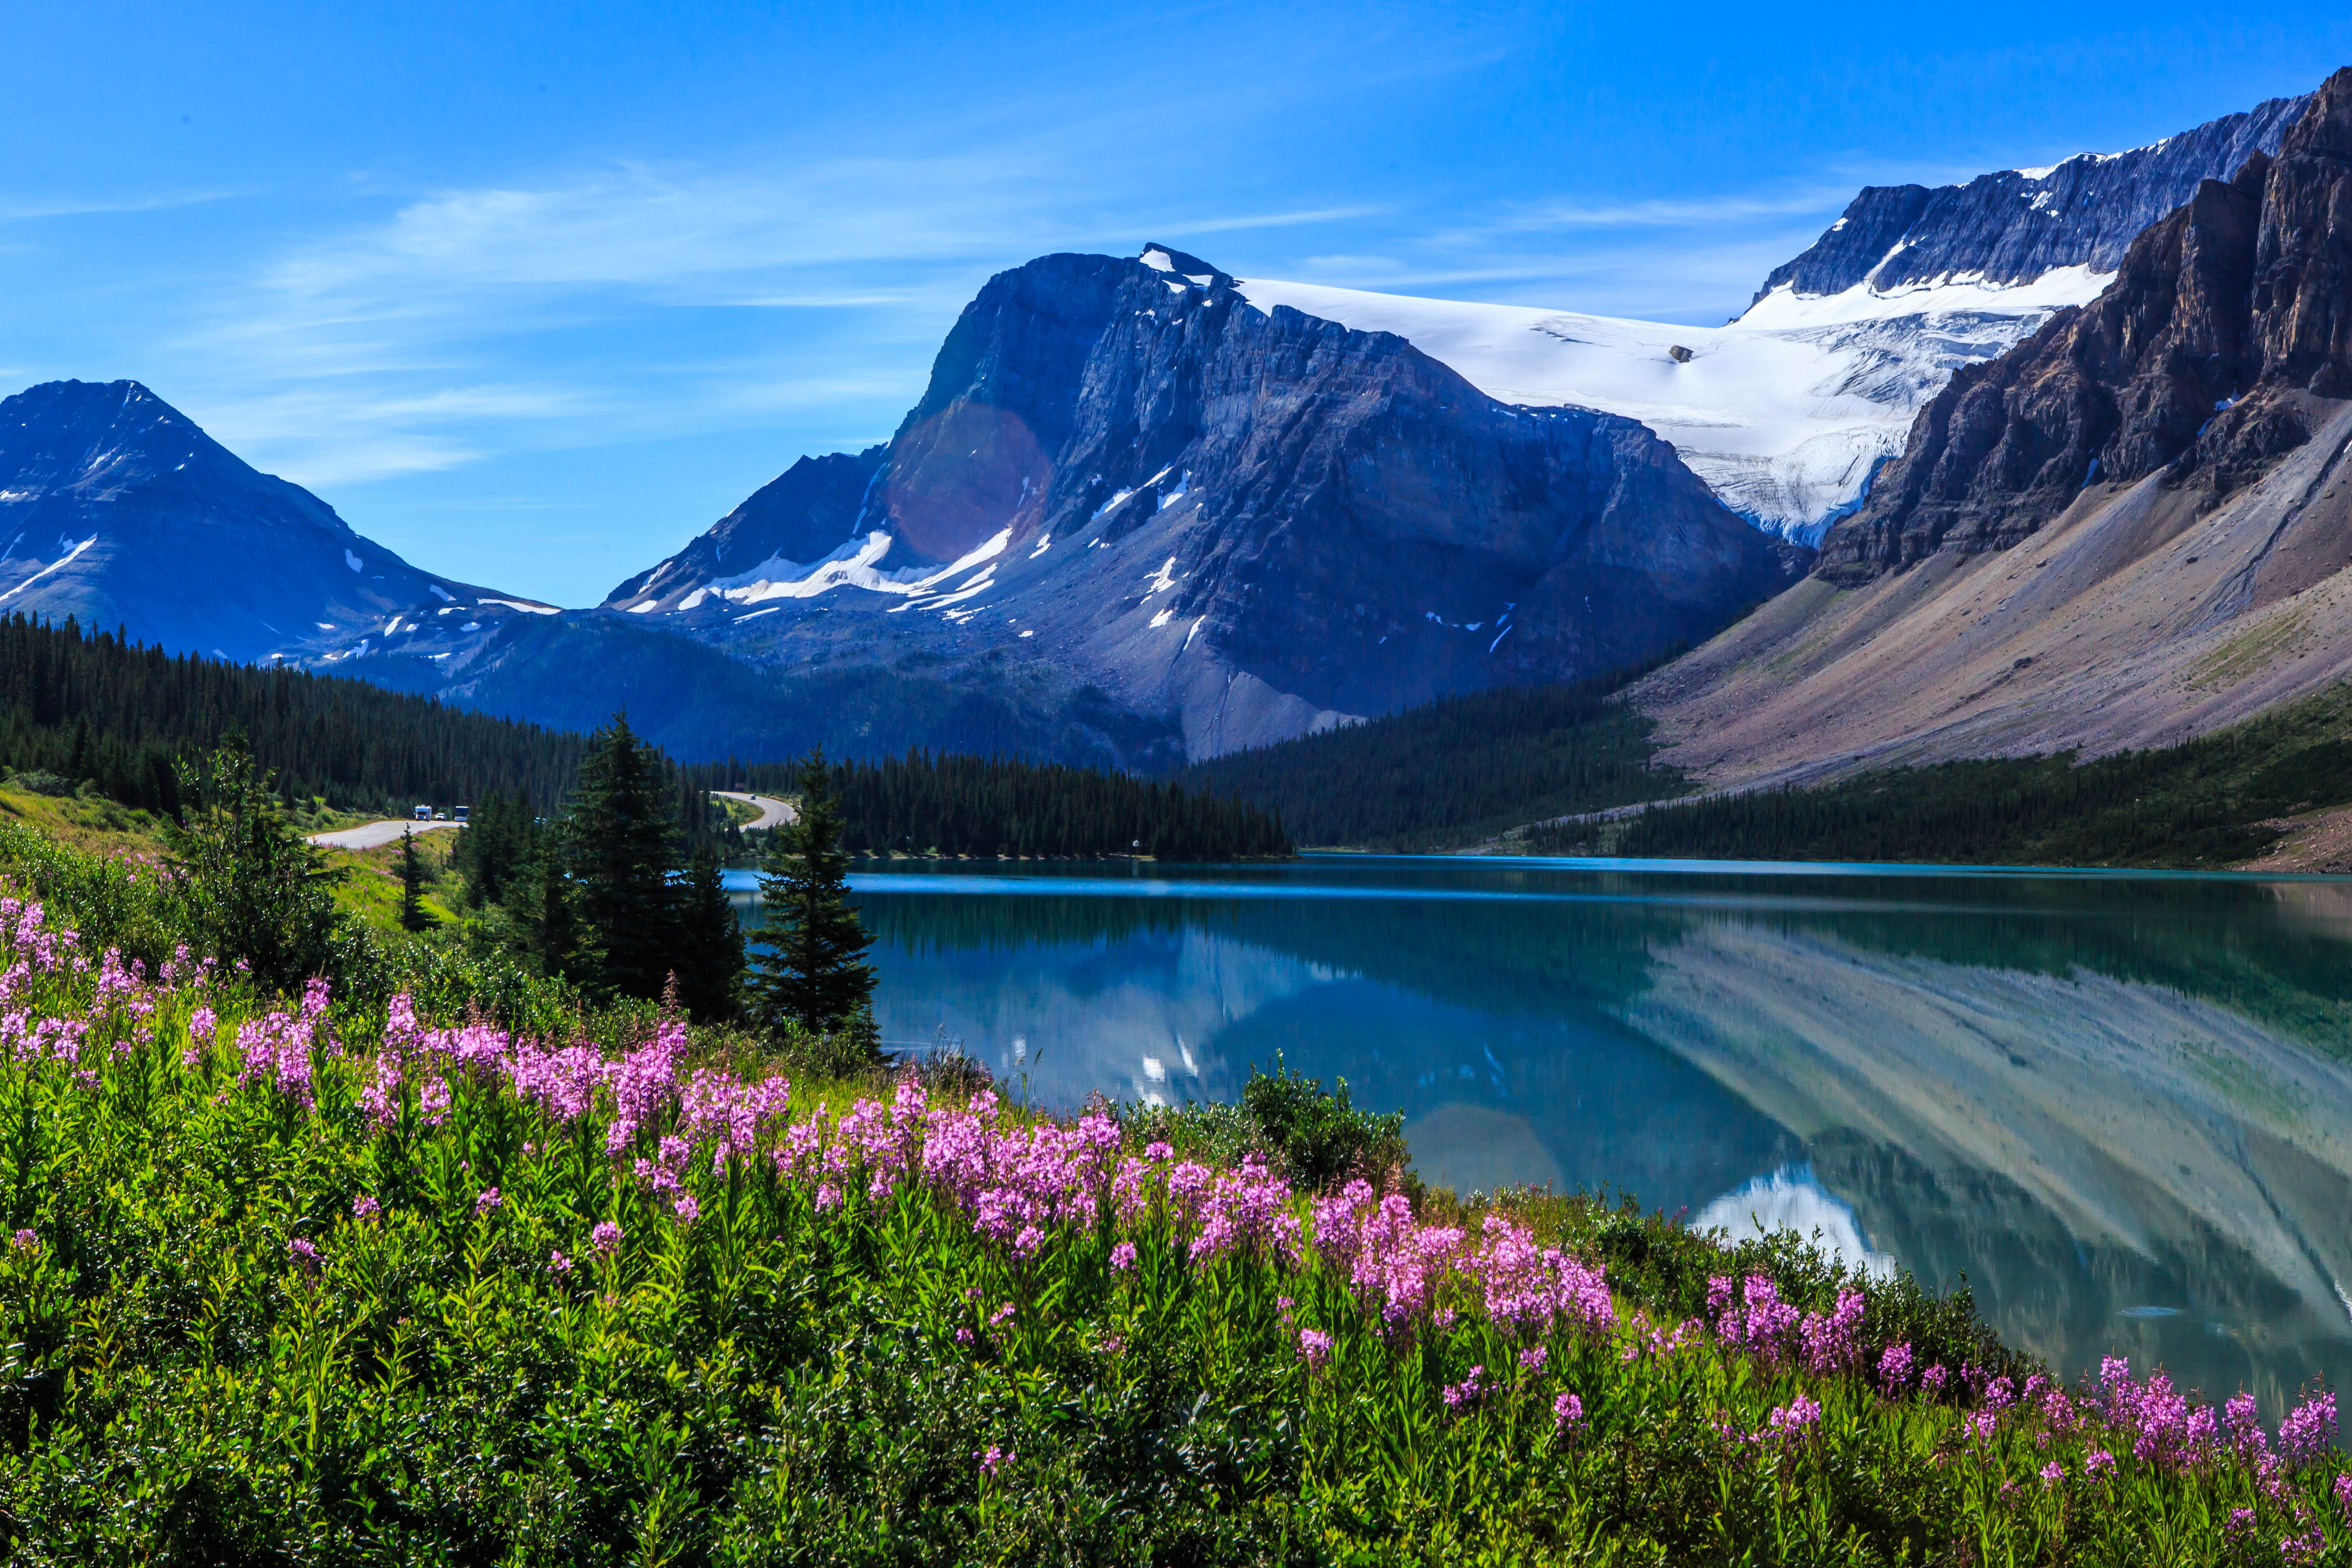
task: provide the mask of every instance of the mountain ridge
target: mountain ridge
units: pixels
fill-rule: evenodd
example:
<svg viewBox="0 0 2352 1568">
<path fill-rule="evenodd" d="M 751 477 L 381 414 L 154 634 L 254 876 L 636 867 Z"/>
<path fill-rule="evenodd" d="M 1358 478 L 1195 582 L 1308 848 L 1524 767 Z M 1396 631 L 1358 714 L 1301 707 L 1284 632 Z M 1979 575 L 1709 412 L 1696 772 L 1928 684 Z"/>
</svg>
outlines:
<svg viewBox="0 0 2352 1568">
<path fill-rule="evenodd" d="M 139 382 L 39 384 L 0 403 L 0 609 L 125 627 L 136 640 L 242 661 L 331 658 L 373 639 L 399 638 L 402 621 L 413 623 L 407 642 L 421 653 L 441 650 L 455 637 L 445 612 L 463 606 L 479 626 L 554 607 L 423 571 L 350 527 L 331 506 L 296 484 L 256 470 Z"/>
</svg>

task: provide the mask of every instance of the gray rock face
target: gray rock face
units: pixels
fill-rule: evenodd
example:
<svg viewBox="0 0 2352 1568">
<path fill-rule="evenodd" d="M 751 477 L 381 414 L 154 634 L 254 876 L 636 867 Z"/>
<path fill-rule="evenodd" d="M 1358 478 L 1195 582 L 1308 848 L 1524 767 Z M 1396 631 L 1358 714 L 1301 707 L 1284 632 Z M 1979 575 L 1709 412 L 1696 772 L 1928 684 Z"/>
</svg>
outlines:
<svg viewBox="0 0 2352 1568">
<path fill-rule="evenodd" d="M 1594 675 L 1704 637 L 1789 580 L 1807 554 L 1757 532 L 1720 506 L 1664 444 L 1634 421 L 1575 408 L 1524 409 L 1499 405 L 1397 336 L 1356 331 L 1286 308 L 1262 312 L 1200 259 L 1154 246 L 1139 260 L 1052 255 L 992 279 L 948 336 L 926 393 L 891 442 L 831 561 L 768 574 L 653 575 L 664 596 L 646 616 L 788 669 L 834 660 L 953 670 L 1045 694 L 1097 687 L 1118 711 L 1179 717 L 1188 755 L 1207 755 L 1459 689 Z"/>
<path fill-rule="evenodd" d="M 887 447 L 877 446 L 862 453 L 803 458 L 695 540 L 684 551 L 623 582 L 607 595 L 607 603 L 617 605 L 668 594 L 677 585 L 705 581 L 757 567 L 767 562 L 811 562 L 820 560 L 850 533 L 872 476 Z"/>
<path fill-rule="evenodd" d="M 423 572 L 350 528 L 329 506 L 300 487 L 255 470 L 139 383 L 47 383 L 0 402 L 0 610 L 126 629 L 134 639 L 244 661 L 272 658 L 305 658 L 388 643 L 428 657 L 463 641 L 456 626 L 471 624 L 478 636 L 519 612 L 551 608 Z"/>
<path fill-rule="evenodd" d="M 1963 185 L 1865 187 L 1815 246 L 1769 274 L 1757 300 L 1787 284 L 1801 295 L 1831 295 L 1864 283 L 1884 293 L 1959 275 L 2004 285 L 2030 281 L 2056 268 L 2085 265 L 2099 273 L 2115 269 L 2139 232 L 2187 202 L 2203 180 L 2229 177 L 2256 153 L 2274 153 L 2310 99 L 2275 99 L 2143 148 L 2111 155 L 2082 153 L 2044 172 L 2007 171 L 1981 175 Z"/>
<path fill-rule="evenodd" d="M 2160 473 L 2167 488 L 2195 487 L 2208 508 L 2252 482 L 2307 439 L 2329 401 L 2352 397 L 2352 67 L 2323 84 L 2273 159 L 2256 152 L 2230 182 L 2204 181 L 2187 202 L 2134 240 L 2113 283 L 2092 305 L 2062 312 L 2000 360 L 1962 369 L 1916 419 L 1903 458 L 1882 479 L 1867 505 L 1824 538 L 1819 572 L 1850 584 L 1945 550 L 2000 549 L 2032 534 L 2093 486 L 2125 487 Z"/>
</svg>

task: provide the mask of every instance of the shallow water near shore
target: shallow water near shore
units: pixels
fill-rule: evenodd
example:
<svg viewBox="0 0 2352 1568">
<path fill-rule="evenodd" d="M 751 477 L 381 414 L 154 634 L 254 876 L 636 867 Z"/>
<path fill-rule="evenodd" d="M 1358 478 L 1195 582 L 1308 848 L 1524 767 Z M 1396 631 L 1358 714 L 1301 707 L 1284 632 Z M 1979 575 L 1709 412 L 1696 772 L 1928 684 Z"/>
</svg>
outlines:
<svg viewBox="0 0 2352 1568">
<path fill-rule="evenodd" d="M 2309 1381 L 2352 1393 L 2352 879 L 1938 868 L 1318 856 L 1270 866 L 900 862 L 863 866 L 852 881 L 877 940 L 877 1020 L 891 1048 L 921 1051 L 954 1040 L 1036 1100 L 1234 1099 L 1254 1064 L 1347 1079 L 1359 1105 L 1402 1111 L 1421 1175 L 1464 1191 L 1528 1182 L 1616 1192 L 1725 1227 L 1795 1224 L 1867 1268 L 1899 1266 L 1944 1289 L 1966 1279 L 1993 1326 L 2070 1375 L 2117 1352 L 2216 1396 L 2250 1387 L 2273 1420 Z M 751 875 L 733 873 L 751 921 Z"/>
</svg>

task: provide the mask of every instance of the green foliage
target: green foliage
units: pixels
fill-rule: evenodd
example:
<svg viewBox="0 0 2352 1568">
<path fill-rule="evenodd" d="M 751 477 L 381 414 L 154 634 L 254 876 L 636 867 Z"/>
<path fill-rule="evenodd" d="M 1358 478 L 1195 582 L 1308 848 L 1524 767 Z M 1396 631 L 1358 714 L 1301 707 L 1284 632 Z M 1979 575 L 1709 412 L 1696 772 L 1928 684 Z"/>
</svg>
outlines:
<svg viewBox="0 0 2352 1568">
<path fill-rule="evenodd" d="M 1951 763 L 1873 773 L 1826 786 L 1756 791 L 1650 808 L 1616 829 L 1581 823 L 1538 833 L 1530 847 L 1549 854 L 1590 849 L 1613 831 L 1613 854 L 1635 857 L 2210 868 L 2258 857 L 2283 836 L 2280 816 L 2352 800 L 2352 745 L 2343 731 L 2352 721 L 2352 689 L 2339 689 L 2269 716 L 2176 746 L 2079 761 L 2074 754 Z"/>
<path fill-rule="evenodd" d="M 482 1016 L 517 1032 L 614 1051 L 644 1047 L 661 1018 L 641 1001 L 583 1013 L 559 985 L 454 946 L 394 939 L 333 1008 L 289 1090 L 252 1076 L 236 1037 L 258 1005 L 236 985 L 101 999 L 91 974 L 64 963 L 19 980 L 13 1005 L 89 1022 L 79 1061 L 17 1053 L 0 1062 L 0 1531 L 10 1563 L 435 1563 L 739 1564 L 845 1562 L 2230 1564 L 2280 1562 L 2270 1543 L 2300 1531 L 2326 1568 L 2352 1562 L 2352 1529 L 2333 1499 L 2340 1458 L 2262 1476 L 2251 1463 L 2149 1463 L 2100 1433 L 2044 1423 L 2032 1401 L 1991 1419 L 1979 1388 L 2041 1371 L 1986 1334 L 1965 1297 L 1935 1299 L 1906 1279 L 1869 1282 L 1862 1345 L 1907 1342 L 1919 1362 L 1980 1370 L 1934 1396 L 1876 1386 L 1868 1369 L 1821 1372 L 1752 1354 L 1693 1324 L 1714 1277 L 1758 1275 L 1813 1313 L 1864 1282 L 1789 1235 L 1727 1246 L 1632 1205 L 1518 1191 L 1479 1205 L 1423 1194 L 1420 1220 L 1474 1233 L 1499 1215 L 1607 1267 L 1616 1320 L 1595 1332 L 1502 1324 L 1471 1287 L 1400 1334 L 1313 1247 L 1196 1255 L 1166 1207 L 1057 1225 L 1029 1252 L 988 1237 L 931 1181 L 874 1187 L 855 1164 L 832 1199 L 765 1157 L 681 1160 L 677 1194 L 631 1174 L 684 1120 L 656 1116 L 608 1149 L 605 1110 L 569 1123 L 493 1073 L 460 1068 L 371 1110 L 391 987 L 441 1024 Z M 51 925 L 175 936 L 169 887 L 0 825 L 0 862 L 47 885 Z M 1191 1156 L 1263 1152 L 1280 1133 L 1365 1123 L 1277 1065 L 1254 1108 L 1127 1113 L 1114 1131 L 1129 1151 L 1170 1130 Z M 713 1029 L 688 1037 L 687 1058 L 758 1074 L 766 1037 Z M 797 1090 L 793 1113 L 820 1125 L 841 1084 Z M 1774 1427 L 1803 1396 L 1821 1411 L 1796 1436 Z M 2250 1551 L 2226 1522 L 2239 1508 L 2262 1528 Z"/>
<path fill-rule="evenodd" d="M 397 919 L 402 929 L 413 933 L 430 929 L 436 921 L 424 908 L 421 900 L 425 871 L 412 832 L 403 834 L 399 877 L 402 891 Z"/>
<path fill-rule="evenodd" d="M 821 752 L 813 751 L 802 764 L 797 819 L 773 831 L 775 848 L 760 882 L 765 918 L 754 985 L 754 1016 L 772 1032 L 789 1023 L 816 1035 L 836 1031 L 868 1005 L 877 980 L 864 955 L 874 941 L 847 900 L 847 855 L 841 846 L 841 808 L 830 792 L 830 774 Z"/>
<path fill-rule="evenodd" d="M 1381 1116 L 1352 1107 L 1344 1078 L 1328 1093 L 1320 1081 L 1287 1071 L 1278 1056 L 1274 1074 L 1253 1071 L 1243 1091 L 1242 1104 L 1279 1159 L 1287 1180 L 1306 1191 L 1322 1191 L 1352 1175 L 1365 1175 L 1378 1181 L 1405 1163 L 1402 1112 Z"/>
<path fill-rule="evenodd" d="M 616 715 L 592 738 L 564 816 L 562 855 L 572 880 L 580 936 L 579 979 L 595 996 L 649 999 L 661 994 L 678 956 L 677 900 L 670 879 L 677 865 L 677 828 L 661 754 L 632 731 L 625 715 Z"/>
<path fill-rule="evenodd" d="M 1574 685 L 1498 689 L 1452 697 L 1359 724 L 1193 764 L 1178 774 L 1180 782 L 1202 792 L 1245 800 L 1276 813 L 1292 837 L 1301 844 L 1397 850 L 1440 848 L 1472 843 L 1542 818 L 1670 797 L 1688 791 L 1679 771 L 1651 766 L 1653 722 L 1629 705 L 1609 700 L 1631 675 Z"/>
<path fill-rule="evenodd" d="M 842 805 L 842 846 L 854 856 L 895 853 L 1074 858 L 1148 855 L 1163 860 L 1208 861 L 1287 856 L 1293 849 L 1276 814 L 1199 790 L 1107 771 L 999 757 L 914 752 L 877 763 L 845 762 L 832 765 L 830 788 Z M 717 787 L 744 787 L 782 794 L 798 789 L 797 775 L 780 765 L 734 765 L 730 769 L 688 771 Z"/>
<path fill-rule="evenodd" d="M 698 1022 L 715 1023 L 731 1020 L 740 1009 L 739 986 L 746 969 L 745 942 L 737 916 L 722 884 L 720 866 L 715 851 L 706 847 L 696 856 L 680 893 L 676 965 L 679 1001 Z"/>
<path fill-rule="evenodd" d="M 173 765 L 233 731 L 246 735 L 254 754 L 295 798 L 323 797 L 339 807 L 406 813 L 415 802 L 469 803 L 495 790 L 524 789 L 543 800 L 558 796 L 583 751 L 581 737 L 445 706 L 428 698 L 396 694 L 372 684 L 288 668 L 256 668 L 134 645 L 121 636 L 84 630 L 71 620 L 55 626 L 18 615 L 0 616 L 0 769 L 58 775 L 70 786 L 87 779 L 114 800 L 172 816 L 181 810 Z"/>
<path fill-rule="evenodd" d="M 340 927 L 331 890 L 341 875 L 285 821 L 270 795 L 268 775 L 259 768 L 241 735 L 232 734 L 215 751 L 194 785 L 184 822 L 168 826 L 164 837 L 175 858 L 179 885 L 186 899 L 197 951 L 247 972 L 264 994 L 298 991 L 306 979 L 335 971 Z"/>
</svg>

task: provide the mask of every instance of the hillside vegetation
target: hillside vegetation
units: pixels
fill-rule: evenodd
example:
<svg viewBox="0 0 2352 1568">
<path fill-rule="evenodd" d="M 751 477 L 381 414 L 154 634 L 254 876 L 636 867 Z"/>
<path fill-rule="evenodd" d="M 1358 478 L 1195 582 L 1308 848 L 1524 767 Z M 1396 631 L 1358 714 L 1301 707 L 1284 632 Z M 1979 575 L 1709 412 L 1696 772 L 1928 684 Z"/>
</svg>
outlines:
<svg viewBox="0 0 2352 1568">
<path fill-rule="evenodd" d="M 1876 772 L 1826 786 L 1762 790 L 1650 807 L 1622 824 L 1564 824 L 1532 834 L 1529 847 L 1544 853 L 1608 852 L 1632 857 L 2217 868 L 2257 857 L 2288 832 L 2287 816 L 2352 800 L 2352 688 L 2338 688 L 2254 721 L 2179 745 L 2081 761 L 2073 754 L 1960 762 Z"/>
<path fill-rule="evenodd" d="M 584 747 L 583 737 L 454 708 L 427 698 L 397 694 L 366 682 L 285 668 L 260 668 L 135 645 L 115 635 L 13 615 L 0 618 L 0 777 L 13 773 L 34 788 L 68 794 L 84 780 L 118 804 L 170 814 L 181 804 L 173 763 L 209 750 L 224 734 L 241 731 L 289 800 L 322 800 L 333 807 L 404 814 L 418 801 L 452 805 L 516 789 L 544 804 L 566 791 Z"/>
<path fill-rule="evenodd" d="M 1393 1126 L 1295 1079 L 1254 1082 L 1242 1108 L 1184 1113 L 1104 1105 L 1066 1120 L 1009 1106 L 971 1076 L 792 1081 L 778 1060 L 642 1005 L 584 1012 L 541 984 L 395 946 L 354 984 L 273 995 L 181 942 L 169 896 L 141 868 L 1 836 L 16 892 L 0 900 L 0 957 L 11 986 L 0 1127 L 0 1536 L 13 1563 L 455 1562 L 715 1564 L 873 1562 L 2340 1564 L 2352 1559 L 2352 1498 L 2328 1397 L 2307 1400 L 2272 1435 L 2243 1398 L 2215 1408 L 2112 1363 L 2095 1381 L 2063 1388 L 1986 1334 L 1966 1300 L 1843 1274 L 1788 1236 L 1727 1248 L 1661 1218 L 1533 1194 L 1470 1210 L 1396 1170 Z"/>
<path fill-rule="evenodd" d="M 900 758 L 833 763 L 830 785 L 845 814 L 844 847 L 851 852 L 1066 858 L 1141 855 L 1165 859 L 1200 861 L 1287 856 L 1293 849 L 1278 815 L 1247 803 L 1193 788 L 1096 769 L 1003 758 L 909 752 Z M 688 770 L 688 776 L 718 787 L 741 787 L 782 793 L 796 787 L 790 766 L 735 763 Z"/>
<path fill-rule="evenodd" d="M 1290 837 L 1302 846 L 1409 851 L 1452 847 L 1486 839 L 1530 820 L 1674 797 L 1690 787 L 1677 770 L 1652 766 L 1652 721 L 1631 706 L 1608 700 L 1631 677 L 1565 686 L 1496 689 L 1446 699 L 1360 723 L 1191 765 L 1177 775 L 1182 784 L 1214 795 L 1231 795 L 1277 814 Z"/>
</svg>

